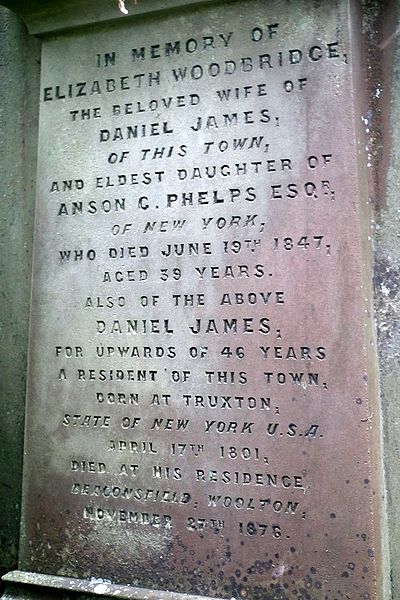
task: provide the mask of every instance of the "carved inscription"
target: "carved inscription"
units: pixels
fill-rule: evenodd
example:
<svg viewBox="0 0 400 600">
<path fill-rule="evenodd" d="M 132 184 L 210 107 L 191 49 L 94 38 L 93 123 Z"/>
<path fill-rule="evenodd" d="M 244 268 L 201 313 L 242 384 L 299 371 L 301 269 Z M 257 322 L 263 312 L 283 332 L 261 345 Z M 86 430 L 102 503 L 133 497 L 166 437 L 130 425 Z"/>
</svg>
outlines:
<svg viewBox="0 0 400 600">
<path fill-rule="evenodd" d="M 79 577 L 104 577 L 115 582 L 221 597 L 286 598 L 312 587 L 310 598 L 331 598 L 358 590 L 354 598 L 373 598 L 368 575 L 374 571 L 370 520 L 346 513 L 346 498 L 367 515 L 370 499 L 367 442 L 359 427 L 367 401 L 362 357 L 354 342 L 363 335 L 358 256 L 354 249 L 357 215 L 354 210 L 357 171 L 351 104 L 351 57 L 345 1 L 326 12 L 325 2 L 303 21 L 311 3 L 264 3 L 256 1 L 244 4 L 238 20 L 234 8 L 196 9 L 184 16 L 158 17 L 159 24 L 124 21 L 110 32 L 96 30 L 46 42 L 42 79 L 37 241 L 30 384 L 29 441 L 40 471 L 30 477 L 27 495 L 37 494 L 42 501 L 27 509 L 27 540 L 37 536 L 37 523 L 51 549 L 58 548 L 61 535 L 65 552 L 41 549 L 57 572 Z M 25 550 L 25 564 L 48 569 L 49 562 Z M 112 545 L 114 561 L 106 559 Z"/>
</svg>

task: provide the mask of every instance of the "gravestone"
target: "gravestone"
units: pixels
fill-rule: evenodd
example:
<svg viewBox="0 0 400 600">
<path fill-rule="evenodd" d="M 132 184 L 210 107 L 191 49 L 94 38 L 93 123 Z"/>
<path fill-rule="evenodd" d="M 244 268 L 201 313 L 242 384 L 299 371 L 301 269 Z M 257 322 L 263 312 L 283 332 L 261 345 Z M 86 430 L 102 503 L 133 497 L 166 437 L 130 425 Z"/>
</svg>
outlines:
<svg viewBox="0 0 400 600">
<path fill-rule="evenodd" d="M 41 75 L 36 218 L 30 338 L 20 570 L 6 576 L 5 581 L 124 598 L 173 598 L 182 594 L 220 598 L 279 599 L 381 598 L 379 429 L 370 316 L 368 166 L 363 139 L 369 120 L 362 116 L 359 24 L 352 3 L 299 1 L 173 2 L 170 6 L 142 1 L 123 18 L 112 1 L 96 8 L 78 3 L 40 11 L 40 3 L 21 10 L 34 32 L 43 35 Z"/>
</svg>

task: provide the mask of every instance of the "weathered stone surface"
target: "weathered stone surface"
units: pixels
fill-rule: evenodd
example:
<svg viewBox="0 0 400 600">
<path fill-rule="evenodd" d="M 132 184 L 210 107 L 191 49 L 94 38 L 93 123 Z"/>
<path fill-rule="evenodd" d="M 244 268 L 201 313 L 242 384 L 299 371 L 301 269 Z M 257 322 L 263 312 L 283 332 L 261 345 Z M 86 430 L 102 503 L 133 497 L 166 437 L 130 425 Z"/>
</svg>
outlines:
<svg viewBox="0 0 400 600">
<path fill-rule="evenodd" d="M 362 125 L 357 96 L 358 41 L 348 3 L 269 2 L 256 1 L 194 8 L 190 11 L 93 27 L 43 40 L 36 238 L 28 397 L 23 536 L 20 569 L 83 579 L 99 578 L 116 584 L 219 597 L 292 598 L 379 597 L 380 581 L 378 444 L 379 412 L 376 407 L 374 370 L 368 367 L 372 348 L 369 286 L 364 272 L 367 193 L 358 149 Z"/>
<path fill-rule="evenodd" d="M 19 571 L 14 571 L 7 574 L 4 578 L 8 585 L 7 590 L 10 595 L 5 597 L 14 599 L 21 597 L 36 598 L 36 592 L 39 598 L 76 598 L 77 593 L 84 600 L 91 597 L 104 598 L 114 597 L 123 600 L 139 600 L 145 598 L 149 600 L 187 600 L 188 596 L 183 594 L 152 589 L 136 588 L 128 586 L 113 584 L 102 579 L 81 579 Z M 209 596 L 204 597 L 196 595 L 196 600 L 218 600 Z"/>
<path fill-rule="evenodd" d="M 37 40 L 30 38 L 20 20 L 6 9 L 0 6 L 0 131 L 0 161 L 1 167 L 0 190 L 0 239 L 1 305 L 0 322 L 1 339 L 0 352 L 0 404 L 1 408 L 0 431 L 0 575 L 16 567 L 20 521 L 20 503 L 22 472 L 24 405 L 26 380 L 31 261 L 36 166 L 35 159 L 37 148 L 37 106 L 26 104 L 26 98 L 38 95 L 39 48 Z"/>
<path fill-rule="evenodd" d="M 103 22 L 118 21 L 127 18 L 119 9 L 116 0 L 88 0 L 84 2 L 80 0 L 60 0 L 56 3 L 51 0 L 2 0 L 3 5 L 18 13 L 24 20 L 30 32 L 36 35 L 44 35 L 53 32 Z M 213 3 L 213 0 L 162 0 L 126 0 L 125 8 L 130 16 L 136 17 L 160 11 L 172 11 L 177 9 L 184 10 L 188 5 Z"/>
<path fill-rule="evenodd" d="M 387 516 L 390 538 L 390 572 L 391 594 L 393 599 L 400 597 L 400 550 L 398 542 L 400 531 L 398 508 L 400 501 L 399 459 L 400 417 L 398 397 L 400 374 L 399 352 L 400 342 L 400 327 L 399 266 L 400 262 L 399 233 L 399 221 L 400 207 L 398 190 L 400 182 L 399 177 L 400 156 L 399 103 L 400 84 L 398 67 L 400 58 L 399 40 L 396 32 L 399 16 L 399 2 L 391 2 L 392 11 L 384 12 L 385 19 L 383 27 L 374 29 L 374 40 L 379 39 L 379 47 L 384 51 L 380 59 L 382 65 L 385 69 L 386 77 L 382 84 L 375 81 L 375 95 L 381 94 L 382 98 L 380 114 L 382 118 L 379 130 L 382 148 L 377 170 L 379 185 L 376 195 L 376 212 L 373 223 L 373 228 L 375 243 L 375 260 L 374 271 L 376 320 L 378 333 L 379 371 L 384 429 L 386 482 L 387 490 Z"/>
</svg>

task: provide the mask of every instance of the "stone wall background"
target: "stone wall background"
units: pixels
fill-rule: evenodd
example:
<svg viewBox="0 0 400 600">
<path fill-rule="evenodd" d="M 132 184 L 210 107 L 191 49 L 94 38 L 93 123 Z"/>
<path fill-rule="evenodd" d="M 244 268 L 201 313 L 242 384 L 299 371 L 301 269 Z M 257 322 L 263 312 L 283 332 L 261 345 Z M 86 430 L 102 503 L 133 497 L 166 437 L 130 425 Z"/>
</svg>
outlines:
<svg viewBox="0 0 400 600">
<path fill-rule="evenodd" d="M 400 2 L 396 0 L 385 5 L 382 17 L 379 46 L 382 70 L 381 135 L 381 149 L 375 166 L 377 184 L 375 206 L 375 216 L 372 232 L 374 242 L 375 258 L 374 266 L 375 320 L 377 333 L 381 406 L 383 421 L 383 457 L 385 466 L 388 537 L 390 564 L 390 577 L 392 600 L 400 599 L 400 521 L 399 517 L 400 497 L 400 36 Z"/>
</svg>

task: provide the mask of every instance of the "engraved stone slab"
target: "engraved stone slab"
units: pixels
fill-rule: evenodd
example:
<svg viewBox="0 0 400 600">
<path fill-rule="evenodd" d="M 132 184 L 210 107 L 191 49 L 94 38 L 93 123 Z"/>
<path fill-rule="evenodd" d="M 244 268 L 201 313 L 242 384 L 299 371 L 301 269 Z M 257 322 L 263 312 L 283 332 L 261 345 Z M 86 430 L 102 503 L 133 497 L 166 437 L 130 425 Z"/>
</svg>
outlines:
<svg viewBox="0 0 400 600">
<path fill-rule="evenodd" d="M 342 598 L 373 599 L 379 591 L 379 514 L 374 511 L 373 494 L 379 495 L 373 439 L 379 424 L 367 368 L 369 348 L 362 252 L 363 191 L 359 184 L 357 137 L 361 121 L 355 97 L 357 45 L 351 38 L 352 21 L 347 2 L 251 1 L 199 7 L 100 25 L 50 37 L 43 45 L 34 283 L 32 307 L 21 569 L 120 585 L 225 598 Z"/>
</svg>

